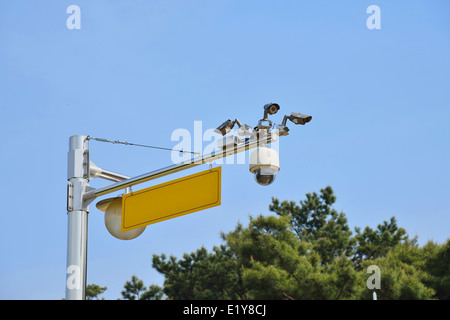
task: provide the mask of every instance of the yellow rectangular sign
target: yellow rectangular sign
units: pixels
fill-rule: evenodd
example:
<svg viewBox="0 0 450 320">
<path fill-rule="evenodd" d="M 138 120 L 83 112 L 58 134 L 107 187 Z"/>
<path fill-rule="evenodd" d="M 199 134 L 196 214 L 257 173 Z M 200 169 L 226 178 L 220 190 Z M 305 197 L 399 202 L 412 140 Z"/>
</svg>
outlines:
<svg viewBox="0 0 450 320">
<path fill-rule="evenodd" d="M 130 230 L 191 213 L 220 205 L 221 199 L 221 167 L 211 169 L 138 191 L 123 195 L 122 200 L 122 215 L 121 232 Z"/>
</svg>

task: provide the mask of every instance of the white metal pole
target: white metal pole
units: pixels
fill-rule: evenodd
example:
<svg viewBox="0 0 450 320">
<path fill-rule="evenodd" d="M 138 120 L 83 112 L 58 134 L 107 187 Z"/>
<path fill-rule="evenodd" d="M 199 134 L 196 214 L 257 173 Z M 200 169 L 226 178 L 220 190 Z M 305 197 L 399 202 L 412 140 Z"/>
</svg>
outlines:
<svg viewBox="0 0 450 320">
<path fill-rule="evenodd" d="M 103 195 L 176 172 L 244 151 L 273 142 L 274 138 L 270 134 L 262 139 L 248 140 L 232 148 L 193 158 L 187 161 L 160 169 L 132 178 L 99 168 L 89 161 L 88 137 L 83 135 L 70 136 L 69 142 L 68 165 L 68 179 L 67 200 L 68 222 L 67 260 L 66 279 L 66 300 L 85 300 L 87 265 L 87 243 L 88 223 L 89 203 L 99 196 Z M 97 189 L 89 187 L 89 179 L 91 177 L 100 177 L 117 182 L 111 185 Z M 92 166 L 92 176 L 90 171 Z"/>
<path fill-rule="evenodd" d="M 86 136 L 80 135 L 70 137 L 69 141 L 68 164 L 68 175 L 67 200 L 68 222 L 67 255 L 66 282 L 66 300 L 85 300 L 86 279 L 87 267 L 87 244 L 88 222 L 88 207 L 83 200 L 83 195 L 89 186 L 89 156 L 88 143 Z"/>
</svg>

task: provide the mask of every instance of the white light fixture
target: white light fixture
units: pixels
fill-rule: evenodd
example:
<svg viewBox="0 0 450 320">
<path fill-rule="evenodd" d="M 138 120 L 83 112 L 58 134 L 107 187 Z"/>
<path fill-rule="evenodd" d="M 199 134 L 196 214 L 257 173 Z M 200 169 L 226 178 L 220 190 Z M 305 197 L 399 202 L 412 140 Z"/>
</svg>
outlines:
<svg viewBox="0 0 450 320">
<path fill-rule="evenodd" d="M 142 227 L 127 231 L 121 232 L 122 205 L 122 197 L 116 197 L 112 198 L 105 199 L 97 203 L 96 206 L 101 211 L 105 212 L 105 218 L 104 216 L 105 225 L 110 234 L 117 238 L 121 240 L 129 240 L 133 239 L 137 237 L 143 233 L 146 227 Z"/>
</svg>

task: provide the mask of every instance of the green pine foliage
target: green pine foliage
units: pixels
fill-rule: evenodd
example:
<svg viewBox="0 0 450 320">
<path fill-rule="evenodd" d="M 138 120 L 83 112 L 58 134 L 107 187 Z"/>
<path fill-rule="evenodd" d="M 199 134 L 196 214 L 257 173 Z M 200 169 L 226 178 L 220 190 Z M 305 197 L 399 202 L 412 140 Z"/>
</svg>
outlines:
<svg viewBox="0 0 450 320">
<path fill-rule="evenodd" d="M 144 285 L 144 282 L 135 275 L 132 275 L 131 281 L 127 281 L 124 286 L 124 290 L 121 293 L 123 299 L 128 300 L 158 300 L 162 299 L 163 295 L 162 289 L 158 286 L 153 284 L 148 288 Z"/>
<path fill-rule="evenodd" d="M 107 290 L 107 287 L 102 287 L 98 285 L 94 284 L 90 284 L 86 286 L 86 290 L 85 294 L 86 296 L 86 300 L 99 300 L 99 295 L 100 295 L 105 291 Z"/>
<path fill-rule="evenodd" d="M 289 300 L 304 299 L 310 300 L 317 299 L 323 300 L 370 299 L 376 290 L 378 300 L 450 299 L 450 240 L 441 245 L 431 241 L 419 248 L 416 238 L 410 238 L 405 229 L 398 227 L 395 217 L 378 225 L 376 230 L 366 226 L 362 232 L 360 228 L 355 228 L 355 234 L 350 230 L 345 214 L 332 208 L 337 198 L 329 185 L 318 193 L 309 193 L 298 204 L 293 201 L 281 201 L 273 197 L 269 209 L 274 215 L 250 217 L 248 227 L 238 223 L 234 231 L 220 234 L 224 244 L 215 247 L 210 251 L 203 247 L 179 259 L 173 256 L 153 255 L 153 267 L 165 277 L 163 287 L 152 286 L 153 293 L 146 295 L 147 289 L 135 279 L 125 285 L 124 298 L 135 299 L 145 297 L 175 299 L 241 299 L 285 299 Z M 367 282 L 371 274 L 366 272 L 370 265 L 378 266 L 380 271 L 380 288 L 368 289 Z"/>
</svg>

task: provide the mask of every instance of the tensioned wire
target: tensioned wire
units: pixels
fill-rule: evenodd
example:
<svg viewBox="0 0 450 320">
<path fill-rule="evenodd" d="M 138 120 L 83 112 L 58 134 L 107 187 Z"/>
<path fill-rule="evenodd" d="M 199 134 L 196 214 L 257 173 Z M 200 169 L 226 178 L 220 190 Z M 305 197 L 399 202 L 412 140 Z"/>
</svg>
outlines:
<svg viewBox="0 0 450 320">
<path fill-rule="evenodd" d="M 156 146 L 140 144 L 128 142 L 124 142 L 117 140 L 113 140 L 101 138 L 97 138 L 89 136 L 87 136 L 86 140 L 93 140 L 101 142 L 105 142 L 115 144 L 119 144 L 133 146 L 143 147 L 156 149 L 170 151 L 176 151 L 184 153 L 199 154 L 199 152 L 195 152 L 168 148 Z"/>
</svg>

